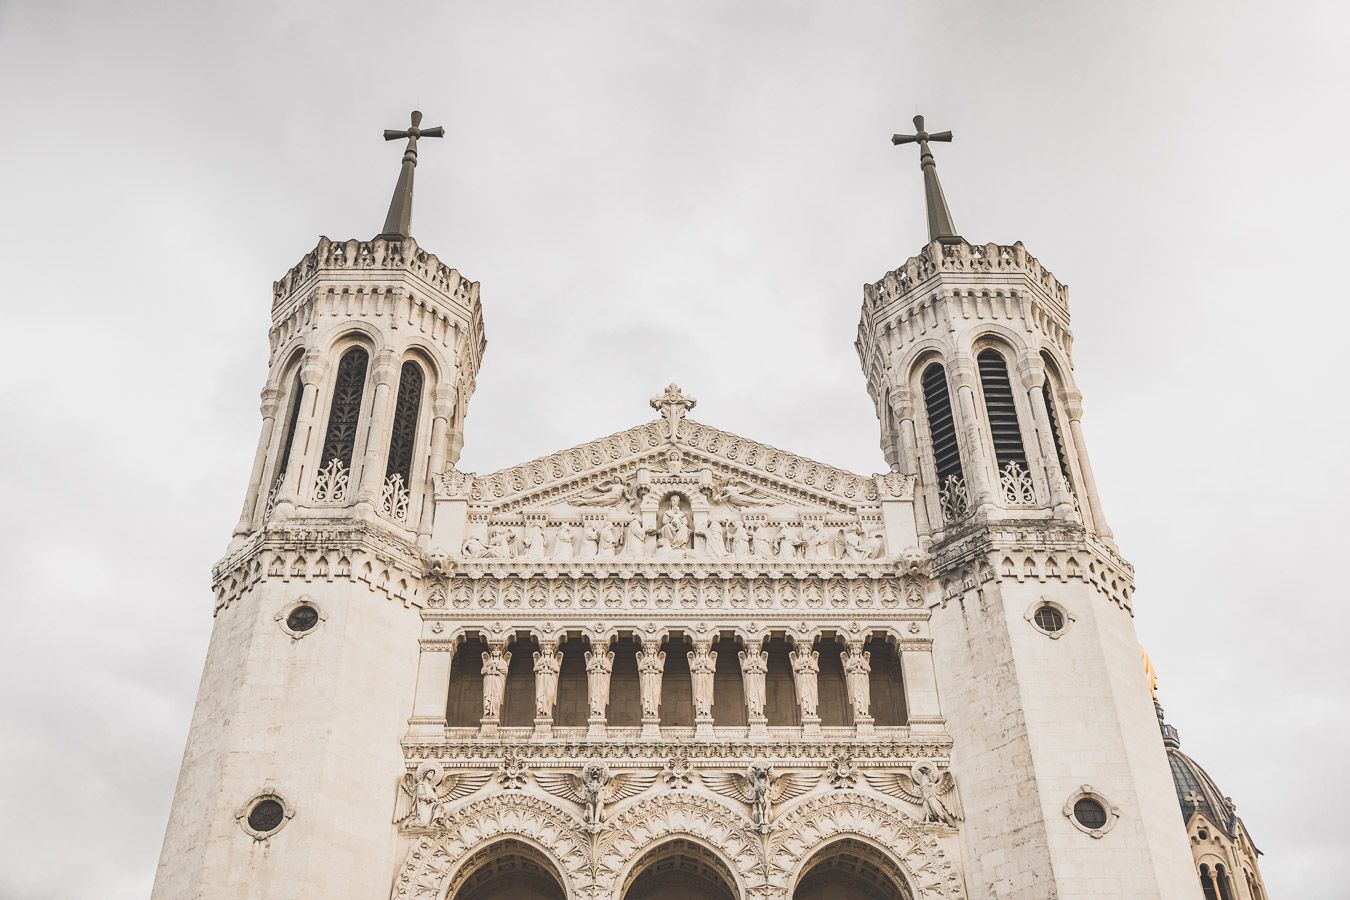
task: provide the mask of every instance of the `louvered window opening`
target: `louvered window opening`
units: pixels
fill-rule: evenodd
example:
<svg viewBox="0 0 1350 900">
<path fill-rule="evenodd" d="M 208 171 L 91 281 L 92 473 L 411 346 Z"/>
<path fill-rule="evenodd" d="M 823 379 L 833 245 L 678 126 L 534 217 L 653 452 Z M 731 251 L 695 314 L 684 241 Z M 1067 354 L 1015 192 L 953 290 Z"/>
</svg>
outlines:
<svg viewBox="0 0 1350 900">
<path fill-rule="evenodd" d="M 921 380 L 929 429 L 933 445 L 935 466 L 939 485 L 944 484 L 950 476 L 962 477 L 963 473 L 957 436 L 945 372 L 941 365 L 934 363 L 925 369 Z"/>
<path fill-rule="evenodd" d="M 409 482 L 420 409 L 420 403 L 423 387 L 423 372 L 416 363 L 409 361 L 402 366 L 391 435 L 385 478 L 396 475 L 401 476 L 404 484 Z"/>
<path fill-rule="evenodd" d="M 290 394 L 286 428 L 280 454 L 276 477 L 281 479 L 286 473 L 298 422 L 303 390 L 303 385 L 299 371 L 297 372 L 293 382 Z"/>
<path fill-rule="evenodd" d="M 985 401 L 987 416 L 997 462 L 1000 469 L 1010 462 L 1015 462 L 1025 468 L 1026 458 L 1005 359 L 997 351 L 985 350 L 979 354 L 977 359 Z"/>
<path fill-rule="evenodd" d="M 1042 384 L 1042 391 L 1046 407 L 1056 454 L 1061 471 L 1066 483 L 1072 484 L 1068 459 L 1051 387 L 1048 377 Z"/>
<path fill-rule="evenodd" d="M 339 459 L 344 470 L 351 468 L 368 364 L 368 354 L 366 350 L 358 347 L 350 350 L 343 356 L 339 365 L 320 464 L 325 467 L 334 459 Z"/>
</svg>

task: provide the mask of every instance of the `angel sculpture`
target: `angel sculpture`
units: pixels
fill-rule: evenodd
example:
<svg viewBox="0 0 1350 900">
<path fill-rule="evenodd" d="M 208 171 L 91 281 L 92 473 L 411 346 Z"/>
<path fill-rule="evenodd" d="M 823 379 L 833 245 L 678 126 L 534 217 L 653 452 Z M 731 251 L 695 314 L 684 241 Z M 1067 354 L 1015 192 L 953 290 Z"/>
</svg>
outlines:
<svg viewBox="0 0 1350 900">
<path fill-rule="evenodd" d="M 428 828 L 445 822 L 447 804 L 468 795 L 482 787 L 490 777 L 490 772 L 476 772 L 443 773 L 440 766 L 433 764 L 424 764 L 415 773 L 407 772 L 400 781 L 403 798 L 400 804 L 402 811 L 394 820 L 394 824 L 409 828 Z"/>
<path fill-rule="evenodd" d="M 656 779 L 657 774 L 622 773 L 611 776 L 603 764 L 591 762 L 583 766 L 580 775 L 569 772 L 536 774 L 536 779 L 543 788 L 553 794 L 576 802 L 585 809 L 587 829 L 593 832 L 600 830 L 603 817 L 604 807 L 640 793 L 652 785 Z"/>
<path fill-rule="evenodd" d="M 819 779 L 819 775 L 803 773 L 789 773 L 774 775 L 771 768 L 750 765 L 744 774 L 734 772 L 705 774 L 704 781 L 712 790 L 750 805 L 756 829 L 761 834 L 768 833 L 773 804 L 799 796 L 810 790 Z"/>
<path fill-rule="evenodd" d="M 639 499 L 639 488 L 635 485 L 627 485 L 618 477 L 611 477 L 600 482 L 590 489 L 566 501 L 575 506 L 596 507 L 616 506 L 625 501 L 629 505 Z"/>
<path fill-rule="evenodd" d="M 743 481 L 728 480 L 718 487 L 712 500 L 740 509 L 775 504 L 776 499 L 761 489 L 750 485 Z"/>
<path fill-rule="evenodd" d="M 911 765 L 909 776 L 903 773 L 865 773 L 868 783 L 875 789 L 904 799 L 921 807 L 923 821 L 943 824 L 954 827 L 962 818 L 958 797 L 955 791 L 955 780 L 950 771 L 940 773 L 932 762 L 924 760 Z"/>
</svg>

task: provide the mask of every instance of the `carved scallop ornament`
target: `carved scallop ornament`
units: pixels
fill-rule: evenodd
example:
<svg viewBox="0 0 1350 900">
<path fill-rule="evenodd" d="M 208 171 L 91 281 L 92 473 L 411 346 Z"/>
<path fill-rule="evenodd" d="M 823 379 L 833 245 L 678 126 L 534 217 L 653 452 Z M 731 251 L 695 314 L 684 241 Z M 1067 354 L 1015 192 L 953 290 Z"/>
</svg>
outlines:
<svg viewBox="0 0 1350 900">
<path fill-rule="evenodd" d="M 1093 787 L 1085 784 L 1079 787 L 1068 799 L 1063 808 L 1063 813 L 1076 828 L 1096 839 L 1104 837 L 1118 823 L 1120 810 Z"/>
<path fill-rule="evenodd" d="M 274 790 L 265 788 L 257 793 L 236 811 L 236 819 L 242 829 L 256 841 L 265 841 L 281 830 L 295 814 L 295 807 Z"/>
<path fill-rule="evenodd" d="M 1024 618 L 1034 629 L 1050 639 L 1059 640 L 1076 621 L 1064 606 L 1043 596 L 1030 605 L 1024 614 Z"/>
<path fill-rule="evenodd" d="M 315 631 L 327 618 L 320 605 L 307 595 L 303 595 L 284 606 L 274 617 L 282 631 L 289 635 L 293 641 L 297 641 Z"/>
</svg>

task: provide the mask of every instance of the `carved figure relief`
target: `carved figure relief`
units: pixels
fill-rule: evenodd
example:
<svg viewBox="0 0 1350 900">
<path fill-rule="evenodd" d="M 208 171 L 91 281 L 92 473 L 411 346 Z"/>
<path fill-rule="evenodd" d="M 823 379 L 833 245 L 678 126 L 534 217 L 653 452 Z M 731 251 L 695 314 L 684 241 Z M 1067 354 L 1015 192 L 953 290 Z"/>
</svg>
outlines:
<svg viewBox="0 0 1350 900">
<path fill-rule="evenodd" d="M 692 542 L 692 521 L 687 509 L 687 500 L 679 494 L 671 494 L 663 503 L 664 509 L 661 514 L 661 523 L 658 530 L 658 549 L 667 552 L 682 552 L 690 549 Z"/>
<path fill-rule="evenodd" d="M 791 799 L 807 792 L 818 782 L 820 776 L 803 773 L 790 773 L 775 775 L 771 768 L 751 764 L 744 773 L 709 773 L 703 775 L 704 783 L 716 792 L 748 804 L 751 808 L 751 817 L 757 830 L 763 834 L 769 831 L 773 803 Z"/>
<path fill-rule="evenodd" d="M 439 765 L 425 762 L 414 772 L 406 773 L 399 783 L 401 792 L 400 813 L 395 816 L 394 823 L 405 828 L 428 828 L 445 823 L 447 803 L 466 796 L 482 787 L 492 777 L 490 772 L 461 772 L 445 774 Z"/>
<path fill-rule="evenodd" d="M 659 650 L 659 642 L 652 640 L 643 640 L 637 660 L 639 675 L 640 698 L 641 712 L 644 719 L 655 720 L 659 718 L 661 684 L 666 654 Z"/>
<path fill-rule="evenodd" d="M 747 641 L 745 650 L 739 653 L 748 718 L 752 720 L 761 720 L 765 718 L 766 680 L 768 664 L 768 654 L 761 650 L 761 641 Z"/>
<path fill-rule="evenodd" d="M 818 719 L 818 691 L 819 653 L 805 644 L 794 648 L 789 655 L 801 713 L 803 719 Z"/>
<path fill-rule="evenodd" d="M 759 488 L 750 486 L 746 481 L 734 480 L 725 480 L 717 487 L 713 495 L 713 502 L 725 504 L 736 509 L 742 509 L 775 504 L 778 500 Z"/>
<path fill-rule="evenodd" d="M 932 760 L 921 760 L 910 766 L 910 773 L 866 773 L 867 783 L 877 790 L 904 799 L 921 807 L 921 821 L 942 824 L 953 827 L 962 819 L 954 778 L 950 771 L 940 772 Z"/>
<path fill-rule="evenodd" d="M 574 541 L 574 533 L 571 527 L 565 524 L 557 529 L 552 557 L 553 559 L 565 561 L 573 559 L 575 550 Z"/>
<path fill-rule="evenodd" d="M 870 652 L 863 651 L 863 641 L 849 641 L 847 650 L 840 653 L 847 688 L 855 720 L 870 718 Z"/>
<path fill-rule="evenodd" d="M 711 650 L 711 641 L 695 641 L 694 650 L 687 653 L 691 675 L 693 699 L 696 720 L 712 720 L 712 714 L 716 653 Z"/>
<path fill-rule="evenodd" d="M 489 651 L 482 653 L 483 699 L 483 717 L 490 719 L 498 719 L 504 702 L 506 686 L 506 680 L 511 654 L 504 651 L 504 645 L 492 642 L 489 646 Z"/>
<path fill-rule="evenodd" d="M 541 650 L 533 653 L 536 694 L 536 704 L 535 716 L 540 719 L 551 718 L 556 700 L 561 662 L 555 644 L 546 642 L 541 644 Z"/>
<path fill-rule="evenodd" d="M 606 766 L 600 763 L 592 762 L 585 765 L 579 774 L 569 772 L 537 774 L 536 779 L 541 787 L 553 794 L 574 801 L 584 808 L 587 829 L 595 833 L 602 827 L 604 808 L 608 805 L 638 794 L 650 787 L 656 781 L 657 773 L 622 773 L 611 776 Z"/>
</svg>

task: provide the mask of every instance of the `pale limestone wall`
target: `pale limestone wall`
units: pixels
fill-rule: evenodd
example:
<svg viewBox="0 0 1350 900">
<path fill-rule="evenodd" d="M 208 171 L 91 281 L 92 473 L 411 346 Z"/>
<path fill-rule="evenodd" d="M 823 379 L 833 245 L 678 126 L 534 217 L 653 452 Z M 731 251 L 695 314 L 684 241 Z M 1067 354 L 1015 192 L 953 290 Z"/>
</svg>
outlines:
<svg viewBox="0 0 1350 900">
<path fill-rule="evenodd" d="M 319 897 L 379 897 L 387 894 L 390 875 L 399 860 L 390 789 L 405 769 L 399 743 L 410 714 L 418 658 L 413 652 L 421 625 L 418 614 L 358 584 L 289 585 L 273 582 L 243 594 L 217 617 L 153 895 L 156 900 L 283 900 Z M 295 806 L 295 817 L 264 843 L 256 840 L 236 822 L 236 812 L 264 787 L 275 790 Z M 312 597 L 327 619 L 297 642 L 273 618 L 303 593 Z"/>
</svg>

